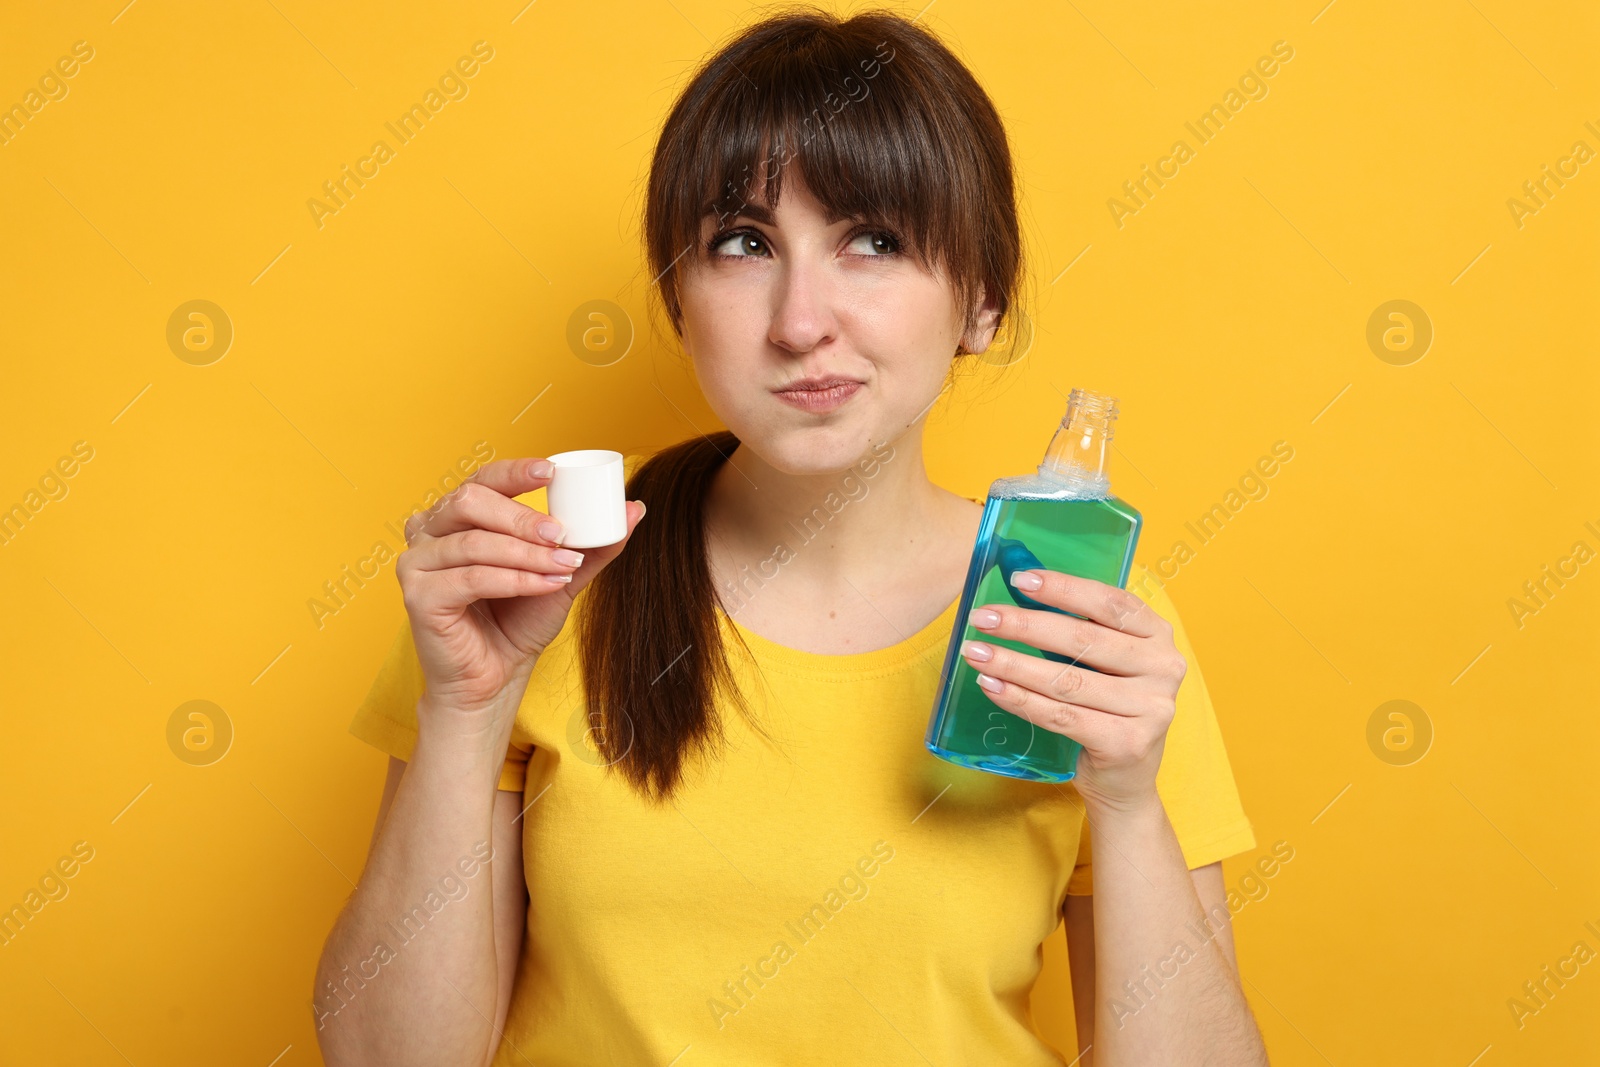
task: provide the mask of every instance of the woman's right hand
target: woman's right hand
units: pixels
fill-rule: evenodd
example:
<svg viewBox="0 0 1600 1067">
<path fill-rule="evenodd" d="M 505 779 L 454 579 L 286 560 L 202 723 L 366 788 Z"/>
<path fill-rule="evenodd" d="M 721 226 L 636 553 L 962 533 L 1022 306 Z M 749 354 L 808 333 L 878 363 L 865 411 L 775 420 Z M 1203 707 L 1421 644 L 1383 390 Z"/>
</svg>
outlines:
<svg viewBox="0 0 1600 1067">
<path fill-rule="evenodd" d="M 576 552 L 559 546 L 565 532 L 547 515 L 512 498 L 549 484 L 551 468 L 548 460 L 520 458 L 491 462 L 478 470 L 431 510 L 414 514 L 404 527 L 408 547 L 395 564 L 426 684 L 426 699 L 435 706 L 470 712 L 494 705 L 513 682 L 519 687 L 512 700 L 519 700 L 535 659 L 560 632 L 577 593 L 622 550 L 645 511 L 641 501 L 627 502 L 627 534 L 616 544 Z"/>
</svg>

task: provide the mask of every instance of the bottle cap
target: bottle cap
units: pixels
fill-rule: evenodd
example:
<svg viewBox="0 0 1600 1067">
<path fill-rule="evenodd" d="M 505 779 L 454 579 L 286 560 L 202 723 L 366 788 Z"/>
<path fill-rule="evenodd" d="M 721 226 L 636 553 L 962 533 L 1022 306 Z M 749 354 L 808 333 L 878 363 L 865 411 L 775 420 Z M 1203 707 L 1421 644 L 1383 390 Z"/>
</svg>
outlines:
<svg viewBox="0 0 1600 1067">
<path fill-rule="evenodd" d="M 627 534 L 626 493 L 623 454 L 611 450 L 590 449 L 569 451 L 547 457 L 556 467 L 547 488 L 549 514 L 564 526 L 568 534 L 561 543 L 562 547 L 579 549 L 599 547 L 616 543 Z"/>
</svg>

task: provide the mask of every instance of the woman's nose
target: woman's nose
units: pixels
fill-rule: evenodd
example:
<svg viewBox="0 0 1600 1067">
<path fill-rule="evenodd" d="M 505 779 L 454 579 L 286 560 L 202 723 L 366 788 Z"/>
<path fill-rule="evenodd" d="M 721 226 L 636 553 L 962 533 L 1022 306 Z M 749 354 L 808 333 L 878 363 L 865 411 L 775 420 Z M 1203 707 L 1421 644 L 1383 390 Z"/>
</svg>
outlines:
<svg viewBox="0 0 1600 1067">
<path fill-rule="evenodd" d="M 797 263 L 792 260 L 774 274 L 776 289 L 772 295 L 773 303 L 769 340 L 784 349 L 795 352 L 809 351 L 837 336 L 838 327 L 834 302 L 836 294 L 822 267 L 813 264 Z"/>
</svg>

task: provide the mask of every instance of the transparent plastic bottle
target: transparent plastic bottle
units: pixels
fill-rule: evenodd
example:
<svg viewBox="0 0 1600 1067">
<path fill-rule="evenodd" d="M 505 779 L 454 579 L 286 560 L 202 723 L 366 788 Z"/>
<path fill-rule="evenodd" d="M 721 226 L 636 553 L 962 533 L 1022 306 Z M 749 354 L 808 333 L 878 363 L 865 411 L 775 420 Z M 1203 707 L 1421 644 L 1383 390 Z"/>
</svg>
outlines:
<svg viewBox="0 0 1600 1067">
<path fill-rule="evenodd" d="M 1014 571 L 1043 567 L 1125 588 L 1142 523 L 1141 513 L 1110 493 L 1108 461 L 1116 411 L 1116 398 L 1075 388 L 1036 474 L 997 479 L 990 486 L 926 736 L 926 745 L 935 755 L 962 766 L 1023 779 L 1061 783 L 1074 777 L 1081 744 L 1000 708 L 976 682 L 977 673 L 959 653 L 964 640 L 971 639 L 1061 663 L 1094 669 L 1069 657 L 980 632 L 967 620 L 972 607 L 1004 601 L 1031 609 L 1072 614 L 1036 601 L 1009 583 Z"/>
</svg>

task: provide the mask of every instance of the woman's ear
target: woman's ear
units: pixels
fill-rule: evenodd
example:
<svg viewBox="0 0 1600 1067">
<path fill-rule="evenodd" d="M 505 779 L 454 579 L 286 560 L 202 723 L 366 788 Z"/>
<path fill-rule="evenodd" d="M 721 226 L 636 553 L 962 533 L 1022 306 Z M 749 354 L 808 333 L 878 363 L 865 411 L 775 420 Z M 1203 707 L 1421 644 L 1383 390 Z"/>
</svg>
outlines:
<svg viewBox="0 0 1600 1067">
<path fill-rule="evenodd" d="M 984 352 L 992 342 L 997 330 L 1000 314 L 997 302 L 988 297 L 985 287 L 980 283 L 977 301 L 977 315 L 974 325 L 961 335 L 959 351 L 968 354 L 975 354 Z"/>
</svg>

